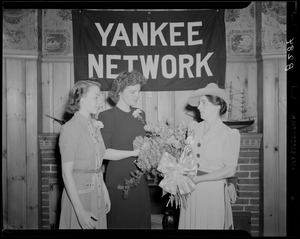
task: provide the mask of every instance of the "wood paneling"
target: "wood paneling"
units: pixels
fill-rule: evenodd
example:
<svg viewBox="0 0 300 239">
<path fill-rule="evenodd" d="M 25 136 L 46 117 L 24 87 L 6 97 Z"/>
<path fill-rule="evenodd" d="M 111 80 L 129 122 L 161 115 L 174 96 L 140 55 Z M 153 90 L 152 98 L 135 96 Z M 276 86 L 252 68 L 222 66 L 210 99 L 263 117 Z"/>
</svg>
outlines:
<svg viewBox="0 0 300 239">
<path fill-rule="evenodd" d="M 177 125 L 184 122 L 186 125 L 187 126 L 190 121 L 194 120 L 194 118 L 190 116 L 192 113 L 186 109 L 189 96 L 191 95 L 193 91 L 175 91 L 174 94 L 174 115 L 175 125 Z"/>
<path fill-rule="evenodd" d="M 26 189 L 27 197 L 26 195 L 27 223 L 26 228 L 31 229 L 38 229 L 39 218 L 38 213 L 38 193 L 39 185 L 38 187 L 39 174 L 38 151 L 38 110 L 38 98 L 37 100 L 38 92 L 37 93 L 38 85 L 37 75 L 38 69 L 38 61 L 26 61 L 26 72 L 25 76 L 26 86 L 26 161 L 26 172 L 27 178 L 26 183 L 27 191 Z"/>
<path fill-rule="evenodd" d="M 7 214 L 8 203 L 7 190 L 7 144 L 7 113 L 6 115 L 7 109 L 7 84 L 5 78 L 6 80 L 6 62 L 2 60 L 2 192 L 3 212 L 3 225 L 6 225 L 8 221 Z"/>
<path fill-rule="evenodd" d="M 64 107 L 67 101 L 69 92 L 70 91 L 71 73 L 71 64 L 69 63 L 64 63 L 61 62 L 57 63 L 53 63 L 53 92 L 52 90 L 53 96 L 53 112 L 51 112 L 51 116 L 52 116 L 59 119 L 63 119 L 65 117 L 63 117 L 65 112 Z M 55 132 L 59 132 L 61 128 L 60 124 L 56 122 L 54 122 L 53 127 L 53 131 Z"/>
<path fill-rule="evenodd" d="M 25 71 L 25 60 L 15 60 L 9 59 L 6 61 L 7 99 L 7 172 L 7 182 L 8 212 L 8 224 L 17 228 L 26 228 L 26 180 L 27 182 L 26 173 L 26 117 L 26 113 L 25 109 L 26 105 Z"/>
<path fill-rule="evenodd" d="M 61 128 L 60 124 L 45 116 L 47 114 L 59 119 L 64 119 L 64 107 L 70 90 L 74 84 L 73 62 L 65 60 L 61 62 L 56 59 L 48 59 L 43 61 L 42 68 L 43 119 L 43 133 L 59 133 Z M 146 114 L 147 121 L 156 122 L 161 121 L 172 120 L 176 125 L 182 122 L 189 123 L 193 118 L 185 113 L 194 114 L 187 109 L 187 99 L 193 91 L 174 91 L 152 92 L 147 92 L 141 92 L 139 100 L 136 106 L 144 110 Z M 240 92 L 237 96 L 234 102 L 235 105 L 233 115 L 237 118 L 241 117 L 240 107 L 241 93 L 245 88 L 245 98 L 246 102 L 245 106 L 247 110 L 246 116 L 253 116 L 255 120 L 253 131 L 257 131 L 257 73 L 257 67 L 256 63 L 252 61 L 246 62 L 231 62 L 227 63 L 226 78 L 227 85 L 232 82 L 234 89 Z M 108 93 L 106 90 L 103 94 L 103 106 L 101 111 L 112 108 L 112 104 L 108 99 Z"/>
<path fill-rule="evenodd" d="M 287 170 L 286 165 L 287 164 L 286 159 L 286 140 L 279 140 L 278 150 L 279 156 L 278 154 L 279 160 L 279 183 L 278 188 L 279 192 L 279 210 L 278 208 L 279 214 L 279 236 L 286 236 L 286 197 L 287 181 L 286 174 Z M 287 122 L 286 118 L 287 108 L 287 98 L 286 91 L 287 93 L 286 71 L 284 70 L 286 66 L 286 59 L 280 59 L 278 66 L 278 80 L 279 78 L 278 85 L 279 83 L 278 92 L 278 118 L 279 116 L 278 123 L 278 135 L 279 139 L 286 139 L 287 135 Z"/>
<path fill-rule="evenodd" d="M 284 140 L 286 137 L 286 82 L 285 59 L 264 59 L 263 86 L 263 122 L 264 138 L 263 142 L 264 150 L 264 215 L 264 236 L 285 236 L 286 234 L 286 183 L 286 140 Z"/>
<path fill-rule="evenodd" d="M 275 62 L 272 60 L 264 60 L 264 66 L 263 91 L 264 98 L 263 96 L 264 119 L 263 117 L 264 141 L 264 210 L 264 228 L 265 236 L 278 235 L 278 213 L 277 209 L 278 201 L 278 192 L 276 191 L 278 188 L 278 179 L 277 174 L 272 172 L 278 172 L 278 152 L 275 151 L 275 147 L 277 147 L 278 143 L 278 132 L 276 128 L 278 117 L 278 112 L 276 112 L 276 105 L 272 102 L 276 102 L 277 98 L 277 85 L 275 81 Z"/>
<path fill-rule="evenodd" d="M 144 93 L 145 97 L 145 106 L 144 110 L 146 115 L 146 119 L 147 121 L 156 123 L 158 120 L 158 92 L 146 92 Z"/>
<path fill-rule="evenodd" d="M 3 178 L 2 185 L 4 185 L 3 209 L 4 213 L 4 226 L 11 228 L 38 229 L 39 213 L 38 206 L 39 194 L 38 185 L 39 179 L 38 146 L 37 138 L 39 126 L 38 117 L 39 101 L 38 97 L 39 81 L 38 72 L 40 72 L 37 59 L 30 59 L 19 57 L 15 59 L 11 58 L 4 58 L 3 65 L 3 77 L 2 81 L 3 91 L 3 119 L 2 128 L 4 132 L 2 140 L 3 149 L 2 154 L 3 161 L 2 164 L 5 178 Z"/>
<path fill-rule="evenodd" d="M 48 115 L 53 116 L 53 64 L 51 63 L 44 63 L 43 61 L 42 66 L 42 73 L 41 77 L 42 85 L 42 125 L 43 132 L 54 132 L 53 129 L 53 120 L 51 120 L 47 117 L 45 116 Z"/>
<path fill-rule="evenodd" d="M 158 122 L 170 120 L 170 121 L 174 122 L 174 92 L 170 92 L 160 91 L 162 92 L 158 92 L 158 101 L 157 105 L 158 113 Z"/>
</svg>

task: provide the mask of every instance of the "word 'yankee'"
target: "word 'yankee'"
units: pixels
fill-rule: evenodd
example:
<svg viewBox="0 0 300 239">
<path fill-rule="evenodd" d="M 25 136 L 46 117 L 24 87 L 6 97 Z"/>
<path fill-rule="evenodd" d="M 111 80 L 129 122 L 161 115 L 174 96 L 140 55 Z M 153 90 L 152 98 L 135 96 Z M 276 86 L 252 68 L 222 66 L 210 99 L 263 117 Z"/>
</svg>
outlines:
<svg viewBox="0 0 300 239">
<path fill-rule="evenodd" d="M 132 23 L 132 31 L 131 42 L 125 27 L 123 23 L 118 23 L 114 33 L 111 31 L 116 23 L 109 23 L 106 29 L 104 30 L 100 23 L 95 23 L 95 24 L 102 39 L 102 46 L 117 46 L 118 41 L 122 41 L 128 46 L 138 46 L 138 38 L 143 46 L 156 46 L 157 42 L 156 41 L 158 37 L 163 47 L 164 46 L 183 46 L 187 44 L 189 46 L 196 45 L 200 45 L 204 43 L 202 39 L 197 39 L 197 35 L 199 37 L 199 32 L 195 29 L 202 26 L 202 21 L 198 21 L 196 22 L 168 22 L 170 23 L 164 22 L 156 28 L 156 22 L 150 22 L 150 29 L 148 29 L 149 24 L 143 21 L 141 29 L 140 23 Z M 166 40 L 162 30 L 169 28 L 169 39 Z M 108 36 L 113 34 L 113 36 L 112 41 L 108 43 Z M 185 40 L 186 37 L 181 34 L 186 31 L 187 40 Z M 148 41 L 148 34 L 150 34 L 150 44 Z"/>
</svg>

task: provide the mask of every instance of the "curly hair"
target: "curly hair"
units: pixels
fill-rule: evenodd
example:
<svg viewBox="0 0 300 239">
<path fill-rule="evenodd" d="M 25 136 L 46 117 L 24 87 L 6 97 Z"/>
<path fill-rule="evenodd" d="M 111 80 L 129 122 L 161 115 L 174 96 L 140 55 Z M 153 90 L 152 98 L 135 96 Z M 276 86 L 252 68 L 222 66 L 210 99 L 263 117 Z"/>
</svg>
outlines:
<svg viewBox="0 0 300 239">
<path fill-rule="evenodd" d="M 121 72 L 113 82 L 111 89 L 108 94 L 108 95 L 114 103 L 117 103 L 119 100 L 119 93 L 123 91 L 127 86 L 131 86 L 135 85 L 140 84 L 141 86 L 146 84 L 147 80 L 142 74 L 134 70 L 130 72 Z"/>
<path fill-rule="evenodd" d="M 204 95 L 207 97 L 208 101 L 215 105 L 220 105 L 220 109 L 219 114 L 221 116 L 226 113 L 227 109 L 227 105 L 225 101 L 221 98 L 217 96 L 211 95 Z"/>
<path fill-rule="evenodd" d="M 87 96 L 86 95 L 88 91 L 91 86 L 98 86 L 99 88 L 99 90 L 101 86 L 99 82 L 88 80 L 80 80 L 75 84 L 70 92 L 68 100 L 66 104 L 66 110 L 68 113 L 73 114 L 80 109 L 80 101 L 83 96 Z"/>
</svg>

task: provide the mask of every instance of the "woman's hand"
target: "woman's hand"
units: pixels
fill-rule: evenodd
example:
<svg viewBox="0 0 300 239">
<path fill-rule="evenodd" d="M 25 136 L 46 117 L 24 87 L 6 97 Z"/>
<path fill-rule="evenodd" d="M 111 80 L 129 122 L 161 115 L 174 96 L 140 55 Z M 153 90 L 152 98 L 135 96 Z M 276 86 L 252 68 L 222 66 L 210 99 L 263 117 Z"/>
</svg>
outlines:
<svg viewBox="0 0 300 239">
<path fill-rule="evenodd" d="M 77 217 L 80 225 L 82 228 L 83 229 L 95 229 L 96 227 L 94 221 L 98 221 L 98 218 L 92 213 L 83 209 L 83 210 L 77 213 Z"/>
<path fill-rule="evenodd" d="M 136 157 L 139 155 L 140 151 L 140 149 L 137 149 L 133 151 L 133 156 Z"/>
</svg>

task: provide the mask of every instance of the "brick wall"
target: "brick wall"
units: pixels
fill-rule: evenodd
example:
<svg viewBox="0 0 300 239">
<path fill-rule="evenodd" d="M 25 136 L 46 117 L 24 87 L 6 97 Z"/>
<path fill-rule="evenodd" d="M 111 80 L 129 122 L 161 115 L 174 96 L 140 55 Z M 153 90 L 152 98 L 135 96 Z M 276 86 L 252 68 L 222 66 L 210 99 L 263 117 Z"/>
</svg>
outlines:
<svg viewBox="0 0 300 239">
<path fill-rule="evenodd" d="M 62 191 L 63 183 L 61 176 L 61 166 L 60 157 L 57 139 L 59 134 L 39 134 L 39 139 L 41 167 L 41 223 L 42 229 L 46 229 L 57 228 L 59 214 L 60 204 L 60 192 Z"/>
<path fill-rule="evenodd" d="M 261 225 L 262 216 L 261 212 L 262 198 L 261 194 L 262 190 L 261 165 L 262 167 L 261 149 L 262 135 L 257 133 L 241 133 L 241 145 L 237 171 L 236 174 L 237 198 L 236 202 L 232 206 L 235 224 L 241 228 L 236 227 L 236 229 L 250 227 L 249 231 L 252 236 L 261 236 Z M 58 134 L 41 134 L 39 137 L 41 160 L 42 160 L 41 167 L 42 176 L 41 180 L 41 196 L 42 200 L 41 204 L 41 224 L 43 229 L 57 228 L 57 226 L 60 208 L 60 196 L 63 184 L 61 176 L 60 157 L 57 142 Z M 249 220 L 248 225 L 241 225 L 242 221 Z"/>
<path fill-rule="evenodd" d="M 257 133 L 249 133 L 245 134 L 241 134 L 241 145 L 237 171 L 235 176 L 237 177 L 237 198 L 236 202 L 232 206 L 233 212 L 250 212 L 251 228 L 251 236 L 260 236 L 262 232 L 260 228 L 262 224 L 261 223 L 262 217 L 260 204 L 262 206 L 262 185 L 261 168 L 262 164 L 261 149 L 262 135 Z"/>
</svg>

